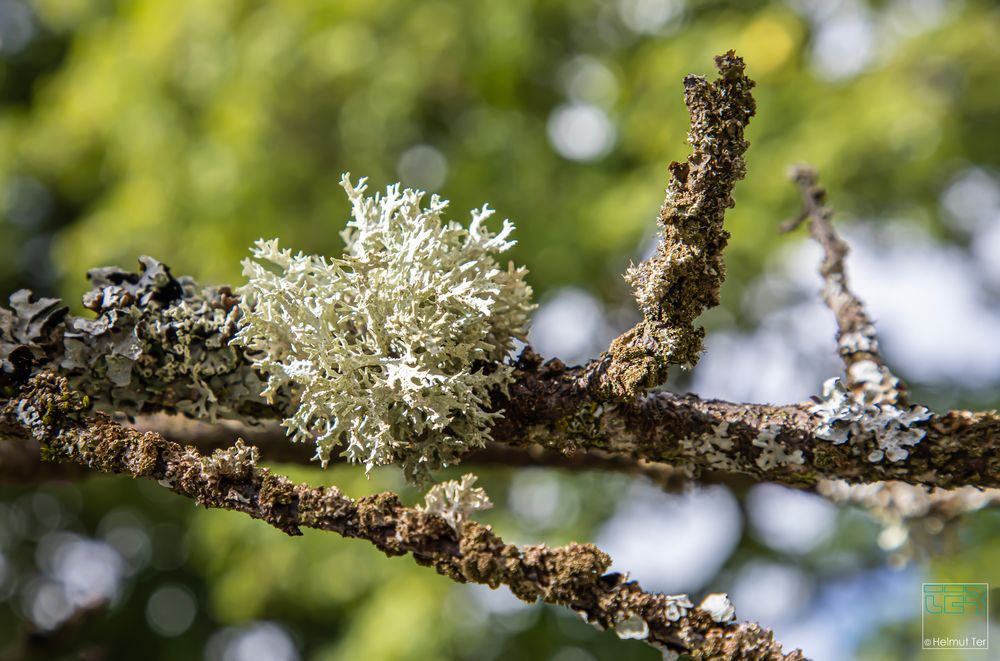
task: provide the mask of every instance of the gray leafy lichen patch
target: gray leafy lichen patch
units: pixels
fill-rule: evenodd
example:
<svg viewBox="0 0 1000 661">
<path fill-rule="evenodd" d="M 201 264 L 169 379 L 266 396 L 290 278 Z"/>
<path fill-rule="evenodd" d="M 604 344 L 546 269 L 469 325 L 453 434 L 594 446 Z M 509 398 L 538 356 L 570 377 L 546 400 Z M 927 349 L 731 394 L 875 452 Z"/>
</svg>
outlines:
<svg viewBox="0 0 1000 661">
<path fill-rule="evenodd" d="M 787 447 L 776 439 L 783 429 L 782 425 L 771 423 L 761 429 L 756 438 L 752 441 L 752 445 L 762 449 L 755 462 L 762 470 L 769 470 L 783 465 L 794 464 L 800 465 L 804 464 L 804 457 L 800 449 L 789 452 Z"/>
<path fill-rule="evenodd" d="M 211 420 L 217 417 L 235 418 L 250 422 L 275 415 L 259 395 L 263 381 L 239 348 L 229 345 L 241 313 L 229 287 L 199 287 L 191 278 L 172 276 L 168 268 L 151 257 L 140 257 L 141 270 L 136 274 L 113 267 L 94 269 L 87 274 L 93 288 L 83 296 L 83 305 L 97 314 L 90 319 L 69 315 L 59 299 L 36 299 L 25 289 L 10 296 L 10 309 L 0 308 L 0 389 L 14 388 L 41 369 L 58 370 L 97 407 L 136 414 L 152 411 L 163 411 Z M 287 391 L 275 398 L 276 407 L 288 405 Z"/>
<path fill-rule="evenodd" d="M 927 408 L 919 405 L 906 406 L 892 403 L 883 399 L 881 390 L 877 388 L 866 389 L 858 396 L 844 388 L 839 378 L 831 378 L 824 383 L 822 395 L 809 410 L 821 421 L 814 435 L 838 445 L 848 443 L 869 449 L 868 460 L 873 463 L 881 462 L 885 457 L 891 462 L 901 462 L 909 456 L 908 448 L 916 445 L 926 436 L 926 431 L 913 424 L 931 419 L 932 413 Z M 883 383 L 882 375 L 878 365 L 865 366 L 866 360 L 851 367 L 855 380 L 867 370 L 871 374 L 870 383 Z"/>
<path fill-rule="evenodd" d="M 62 350 L 59 343 L 52 338 L 52 332 L 64 319 L 68 310 L 59 299 L 45 298 L 35 299 L 29 290 L 21 289 L 9 297 L 10 310 L 0 307 L 0 387 L 23 381 L 29 376 L 35 363 L 44 361 Z"/>
<path fill-rule="evenodd" d="M 524 282 L 525 268 L 500 267 L 495 256 L 511 248 L 513 225 L 506 221 L 496 235 L 484 226 L 492 211 L 485 207 L 474 212 L 469 228 L 442 218 L 448 202 L 435 195 L 422 207 L 422 192 L 390 186 L 385 194 L 366 198 L 364 182 L 354 187 L 346 174 L 341 182 L 352 203 L 352 218 L 344 234 L 346 249 L 341 259 L 299 254 L 279 248 L 277 241 L 258 241 L 251 260 L 243 262 L 249 282 L 241 291 L 244 313 L 236 340 L 268 380 L 262 395 L 269 399 L 286 387 L 296 392 L 297 402 L 284 424 L 296 441 L 316 441 L 318 459 L 325 463 L 338 446 L 349 460 L 371 467 L 399 462 L 410 479 L 420 481 L 434 468 L 454 463 L 460 454 L 487 443 L 490 426 L 501 413 L 488 410 L 492 391 L 505 390 L 513 377 L 513 367 L 504 362 L 516 338 L 525 338 L 532 289 Z"/>
<path fill-rule="evenodd" d="M 72 317 L 67 321 L 63 339 L 64 351 L 60 366 L 74 387 L 79 388 L 97 402 L 130 413 L 142 412 L 150 400 L 156 407 L 211 421 L 218 416 L 253 420 L 252 409 L 264 407 L 261 378 L 236 347 L 230 346 L 240 315 L 237 300 L 227 287 L 200 287 L 189 277 L 174 278 L 167 267 L 152 257 L 140 257 L 141 273 L 130 273 L 114 267 L 95 269 L 87 274 L 94 288 L 83 297 L 84 305 L 98 314 L 92 319 Z M 277 400 L 287 402 L 286 391 Z"/>
</svg>

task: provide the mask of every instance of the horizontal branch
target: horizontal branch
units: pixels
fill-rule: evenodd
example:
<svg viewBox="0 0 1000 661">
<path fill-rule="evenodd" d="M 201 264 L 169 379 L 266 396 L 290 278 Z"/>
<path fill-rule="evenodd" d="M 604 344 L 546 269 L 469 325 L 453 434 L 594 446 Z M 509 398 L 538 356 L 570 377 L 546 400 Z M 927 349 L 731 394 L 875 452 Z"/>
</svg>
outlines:
<svg viewBox="0 0 1000 661">
<path fill-rule="evenodd" d="M 785 655 L 771 633 L 752 623 L 734 623 L 731 607 L 717 608 L 707 601 L 696 608 L 686 596 L 649 593 L 620 573 L 607 573 L 612 559 L 591 544 L 573 544 L 552 548 L 540 544 L 521 548 L 503 542 L 489 527 L 467 520 L 455 529 L 440 516 L 402 505 L 396 495 L 386 492 L 354 500 L 335 487 L 309 487 L 258 466 L 259 450 L 241 442 L 207 455 L 164 439 L 161 435 L 124 427 L 103 414 L 91 412 L 83 397 L 71 390 L 65 378 L 45 372 L 36 375 L 5 404 L 2 417 L 6 432 L 33 436 L 41 445 L 47 459 L 78 464 L 94 470 L 149 479 L 204 506 L 240 512 L 263 521 L 288 534 L 299 535 L 303 526 L 365 540 L 389 556 L 410 554 L 418 564 L 430 567 L 455 581 L 507 587 L 519 598 L 530 603 L 539 600 L 573 609 L 594 626 L 616 630 L 621 637 L 638 638 L 673 655 L 680 652 L 699 658 L 796 661 L 805 658 L 798 650 Z"/>
<path fill-rule="evenodd" d="M 469 467 L 537 467 L 577 472 L 592 470 L 609 471 L 647 479 L 667 492 L 680 492 L 690 484 L 688 472 L 660 463 L 649 462 L 611 454 L 598 450 L 584 451 L 567 454 L 537 445 L 517 448 L 498 443 L 492 443 L 463 457 L 462 465 Z M 141 432 L 154 432 L 169 440 L 194 446 L 203 453 L 232 446 L 239 438 L 252 438 L 260 453 L 262 461 L 269 463 L 319 466 L 312 459 L 313 451 L 308 445 L 291 443 L 280 426 L 274 423 L 251 426 L 243 425 L 230 421 L 221 421 L 211 424 L 178 416 L 156 414 L 141 417 L 126 425 Z M 16 442 L 0 442 L 0 484 L 25 484 L 43 481 L 74 480 L 86 478 L 90 473 L 76 465 L 41 461 L 41 446 L 34 439 L 25 437 Z M 334 457 L 333 462 L 347 462 L 343 457 Z"/>
<path fill-rule="evenodd" d="M 843 479 L 853 482 L 901 481 L 945 488 L 961 486 L 1000 487 L 1000 416 L 995 412 L 954 411 L 909 424 L 909 428 L 924 435 L 902 461 L 871 461 L 871 450 L 878 447 L 875 433 L 853 436 L 848 443 L 836 443 L 823 437 L 824 421 L 813 412 L 814 402 L 780 406 L 704 400 L 692 394 L 652 393 L 631 401 L 607 402 L 596 396 L 586 380 L 591 376 L 586 368 L 569 368 L 558 361 L 543 362 L 527 349 L 519 360 L 519 380 L 510 388 L 510 399 L 502 404 L 506 414 L 494 429 L 494 439 L 512 445 L 534 443 L 567 452 L 597 448 L 618 456 L 629 456 L 689 469 L 693 475 L 706 470 L 747 474 L 758 479 L 799 487 L 810 487 L 822 479 Z"/>
<path fill-rule="evenodd" d="M 1000 487 L 1000 419 L 995 412 L 954 411 L 907 423 L 907 429 L 922 437 L 903 460 L 869 459 L 879 445 L 875 429 L 839 444 L 826 438 L 824 419 L 813 412 L 814 403 L 779 406 L 725 402 L 661 392 L 624 400 L 606 397 L 594 364 L 570 369 L 557 360 L 546 362 L 528 348 L 516 363 L 516 379 L 507 396 L 496 394 L 493 407 L 505 413 L 492 430 L 493 440 L 512 447 L 540 446 L 567 454 L 596 450 L 613 456 L 667 464 L 696 476 L 705 470 L 738 473 L 793 486 L 808 487 L 825 478 L 862 482 L 896 480 L 945 488 L 961 486 Z M 104 269 L 86 299 L 99 315 L 91 320 L 70 316 L 57 299 L 35 300 L 24 290 L 11 297 L 11 310 L 0 309 L 0 393 L 8 394 L 32 374 L 44 369 L 61 374 L 96 407 L 136 415 L 158 412 L 187 415 L 209 421 L 226 418 L 248 423 L 282 419 L 292 413 L 292 396 L 283 394 L 268 404 L 258 396 L 263 383 L 239 348 L 230 345 L 239 310 L 227 288 L 198 288 L 189 278 L 174 279 L 163 265 L 146 257 L 142 274 Z"/>
</svg>

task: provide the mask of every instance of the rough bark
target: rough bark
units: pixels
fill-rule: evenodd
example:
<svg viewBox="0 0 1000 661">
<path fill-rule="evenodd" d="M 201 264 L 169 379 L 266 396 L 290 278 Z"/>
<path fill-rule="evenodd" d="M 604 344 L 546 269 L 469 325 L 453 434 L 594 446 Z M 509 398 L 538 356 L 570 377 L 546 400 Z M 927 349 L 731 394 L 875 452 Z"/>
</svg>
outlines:
<svg viewBox="0 0 1000 661">
<path fill-rule="evenodd" d="M 881 359 L 873 324 L 848 284 L 844 263 L 847 248 L 832 230 L 830 210 L 812 170 L 795 171 L 805 207 L 795 225 L 809 218 L 811 231 L 824 248 L 824 296 L 838 320 L 838 344 L 846 365 L 847 391 L 831 381 L 820 399 L 786 406 L 703 400 L 696 396 L 648 391 L 664 381 L 669 364 L 693 365 L 701 349 L 703 330 L 693 325 L 698 315 L 716 304 L 725 272 L 721 254 L 729 237 L 722 224 L 735 183 L 744 176 L 744 128 L 756 110 L 742 61 L 730 52 L 716 59 L 722 77 L 711 83 L 695 75 L 685 79 L 685 98 L 691 117 L 691 154 L 683 165 L 674 162 L 660 219 L 662 240 L 654 256 L 627 273 L 644 318 L 616 340 L 599 359 L 578 368 L 547 361 L 526 347 L 515 364 L 516 380 L 506 393 L 493 393 L 491 407 L 502 415 L 492 429 L 492 446 L 464 459 L 486 463 L 606 467 L 646 475 L 671 488 L 705 473 L 735 474 L 820 491 L 844 502 L 876 503 L 905 500 L 904 486 L 915 485 L 910 494 L 930 494 L 925 487 L 1000 487 L 1000 417 L 994 412 L 954 411 L 937 415 L 905 401 L 905 390 Z M 241 442 L 229 446 L 232 429 L 202 439 L 211 454 L 171 442 L 155 430 L 126 427 L 100 411 L 139 416 L 170 414 L 211 422 L 234 420 L 247 425 L 272 424 L 295 413 L 297 393 L 285 388 L 268 402 L 261 398 L 264 379 L 233 339 L 244 311 L 229 287 L 203 287 L 145 256 L 138 274 L 110 267 L 89 272 L 93 287 L 83 300 L 95 318 L 74 317 L 58 299 L 36 299 L 25 289 L 10 297 L 10 309 L 0 309 L 0 477 L 36 464 L 35 455 L 85 469 L 149 478 L 204 505 L 244 512 L 292 535 L 309 526 L 367 540 L 388 555 L 407 554 L 455 580 L 507 586 L 520 598 L 564 605 L 582 613 L 588 622 L 641 636 L 655 647 L 705 658 L 801 659 L 799 651 L 784 655 L 770 633 L 754 624 L 734 624 L 693 606 L 684 597 L 648 593 L 621 575 L 606 573 L 611 559 L 591 545 L 513 547 L 502 542 L 487 527 L 468 521 L 456 531 L 441 518 L 401 504 L 393 493 L 352 500 L 335 489 L 298 485 L 257 465 L 261 452 Z M 924 501 L 929 512 L 948 513 L 979 500 L 966 491 L 959 500 L 934 492 Z M 866 490 L 845 491 L 831 480 L 875 485 Z M 288 444 L 271 458 L 303 458 Z M 880 484 L 885 479 L 907 483 L 896 487 Z"/>
<path fill-rule="evenodd" d="M 667 464 L 696 476 L 706 470 L 737 473 L 798 487 L 808 487 L 825 478 L 864 482 L 891 480 L 947 488 L 959 486 L 1000 487 L 1000 417 L 994 412 L 951 411 L 910 425 L 926 434 L 903 461 L 869 461 L 875 437 L 856 436 L 848 443 L 837 444 L 817 434 L 822 422 L 811 410 L 814 402 L 782 406 L 703 400 L 696 396 L 657 392 L 626 400 L 606 396 L 594 364 L 570 368 L 557 361 L 544 362 L 528 348 L 517 362 L 517 378 L 506 399 L 498 394 L 493 405 L 505 414 L 492 430 L 493 440 L 514 447 L 540 446 L 566 453 L 596 450 L 612 455 Z M 236 327 L 232 319 L 236 304 L 224 299 L 227 288 L 199 289 L 188 281 L 184 289 L 199 294 L 162 303 L 157 295 L 174 283 L 156 284 L 144 274 L 122 274 L 121 280 L 145 282 L 135 298 L 113 299 L 118 284 L 97 286 L 90 300 L 112 301 L 89 326 L 97 328 L 91 355 L 64 365 L 81 323 L 54 299 L 33 300 L 28 294 L 14 294 L 10 311 L 0 308 L 0 360 L 5 361 L 0 390 L 8 400 L 14 386 L 38 370 L 57 370 L 99 407 L 135 415 L 154 412 L 236 418 L 246 422 L 286 418 L 292 398 L 268 406 L 245 383 L 258 379 L 239 350 L 224 343 Z M 109 375 L 107 364 L 126 337 L 141 339 L 132 380 L 122 386 Z M 192 307 L 199 322 L 188 325 Z M 225 346 L 225 361 L 216 355 Z M 218 300 L 215 308 L 205 300 Z"/>
<path fill-rule="evenodd" d="M 120 415 L 117 422 L 142 432 L 156 432 L 168 440 L 193 446 L 203 453 L 232 446 L 240 438 L 251 439 L 260 452 L 262 461 L 273 464 L 315 465 L 312 460 L 313 452 L 307 445 L 290 443 L 284 429 L 272 422 L 251 426 L 229 421 L 221 421 L 211 424 L 179 416 L 152 414 L 129 421 Z M 516 448 L 500 443 L 492 443 L 486 448 L 472 452 L 463 458 L 462 465 L 468 467 L 541 467 L 578 473 L 582 471 L 612 471 L 639 478 L 644 478 L 668 492 L 680 492 L 691 485 L 686 471 L 663 464 L 614 455 L 598 450 L 584 451 L 567 454 L 538 446 Z M 0 442 L 0 484 L 25 484 L 49 481 L 85 479 L 89 473 L 82 466 L 41 461 L 40 443 L 31 438 L 21 438 L 14 442 Z M 346 461 L 342 456 L 332 459 L 338 464 Z"/>
<path fill-rule="evenodd" d="M 643 316 L 641 321 L 613 341 L 608 351 L 591 366 L 596 375 L 592 383 L 612 397 L 630 398 L 665 381 L 669 365 L 694 366 L 703 348 L 704 328 L 693 325 L 696 318 L 706 310 L 717 305 L 726 270 L 722 255 L 730 235 L 723 227 L 725 211 L 735 205 L 731 194 L 737 181 L 745 177 L 744 155 L 750 143 L 744 139 L 744 130 L 757 108 L 751 90 L 756 84 L 744 74 L 744 62 L 731 51 L 715 59 L 721 77 L 712 82 L 691 74 L 684 79 L 685 100 L 691 120 L 688 139 L 693 151 L 685 162 L 669 164 L 671 175 L 658 219 L 662 237 L 653 255 L 625 273 Z"/>
<path fill-rule="evenodd" d="M 86 397 L 72 390 L 64 377 L 43 371 L 30 379 L 3 408 L 4 429 L 36 438 L 46 459 L 83 465 L 93 470 L 149 479 L 204 506 L 242 512 L 290 535 L 299 535 L 303 526 L 367 541 L 389 556 L 411 555 L 417 563 L 459 582 L 475 582 L 495 588 L 506 585 L 518 598 L 531 603 L 538 600 L 574 609 L 590 624 L 641 639 L 669 654 L 684 653 L 700 658 L 794 661 L 805 658 L 799 650 L 785 654 L 770 632 L 752 623 L 734 623 L 729 616 L 694 607 L 686 596 L 649 593 L 622 574 L 607 572 L 612 559 L 593 545 L 576 543 L 553 548 L 538 544 L 521 548 L 503 542 L 489 527 L 467 520 L 454 530 L 441 516 L 403 505 L 395 494 L 386 492 L 353 500 L 335 487 L 309 487 L 258 466 L 259 450 L 240 442 L 207 455 L 164 439 L 160 434 L 123 427 L 104 414 L 91 412 Z"/>
<path fill-rule="evenodd" d="M 820 273 L 824 280 L 823 299 L 834 315 L 838 326 L 837 337 L 838 350 L 844 362 L 848 386 L 856 394 L 863 395 L 865 391 L 875 390 L 880 401 L 906 403 L 906 386 L 889 369 L 881 355 L 875 326 L 863 303 L 850 288 L 845 261 L 850 249 L 833 228 L 834 209 L 826 203 L 826 190 L 818 184 L 818 172 L 806 165 L 799 165 L 791 169 L 790 176 L 798 188 L 804 206 L 799 216 L 780 228 L 785 232 L 792 231 L 804 221 L 808 221 L 810 233 L 823 249 L 823 260 L 820 266 Z M 874 365 L 878 373 L 876 378 L 872 378 L 870 365 Z"/>
<path fill-rule="evenodd" d="M 849 247 L 839 236 L 833 225 L 834 208 L 827 202 L 826 191 L 819 183 L 818 172 L 807 165 L 797 165 L 788 174 L 798 188 L 803 206 L 799 215 L 781 227 L 781 231 L 790 232 L 807 220 L 810 233 L 824 251 L 819 273 L 824 280 L 823 299 L 834 315 L 838 327 L 837 345 L 844 364 L 848 392 L 858 410 L 867 415 L 877 414 L 884 410 L 912 410 L 918 407 L 909 406 L 907 387 L 892 371 L 881 356 L 876 328 L 862 301 L 850 288 L 846 264 Z M 816 491 L 837 503 L 861 505 L 879 519 L 887 529 L 894 528 L 902 533 L 893 535 L 893 539 L 905 540 L 913 527 L 930 532 L 930 538 L 963 514 L 1000 502 L 1000 488 L 981 489 L 971 486 L 946 489 L 896 481 L 866 484 L 854 484 L 838 479 L 821 481 Z"/>
</svg>

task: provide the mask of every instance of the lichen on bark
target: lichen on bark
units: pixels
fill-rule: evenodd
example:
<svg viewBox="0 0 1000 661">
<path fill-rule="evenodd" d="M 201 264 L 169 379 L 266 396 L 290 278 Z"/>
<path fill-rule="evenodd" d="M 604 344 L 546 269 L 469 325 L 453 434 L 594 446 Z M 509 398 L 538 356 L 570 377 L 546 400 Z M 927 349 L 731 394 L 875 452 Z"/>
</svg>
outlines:
<svg viewBox="0 0 1000 661">
<path fill-rule="evenodd" d="M 653 256 L 628 269 L 626 276 L 644 318 L 612 343 L 605 357 L 599 386 L 615 397 L 629 397 L 665 381 L 669 365 L 694 366 L 703 348 L 704 329 L 693 324 L 702 312 L 717 305 L 726 270 L 722 255 L 730 234 L 723 227 L 725 210 L 734 206 L 732 192 L 736 182 L 745 176 L 744 154 L 750 144 L 744 138 L 744 130 L 757 109 L 750 91 L 756 83 L 746 76 L 744 61 L 731 51 L 715 58 L 720 77 L 712 82 L 694 74 L 684 78 L 685 100 L 691 119 L 688 141 L 693 150 L 685 162 L 669 164 L 671 174 L 658 221 L 662 237 Z"/>
<path fill-rule="evenodd" d="M 164 411 L 212 421 L 219 417 L 249 421 L 273 417 L 291 402 L 288 388 L 278 391 L 269 405 L 260 395 L 264 381 L 240 348 L 230 344 L 242 315 L 230 287 L 201 287 L 189 276 L 174 277 L 167 266 L 149 256 L 142 256 L 139 272 L 129 272 L 116 267 L 95 268 L 87 274 L 92 288 L 83 297 L 83 306 L 97 314 L 91 318 L 73 316 L 59 299 L 36 299 L 25 289 L 10 296 L 10 310 L 0 307 L 0 386 L 22 383 L 30 374 L 42 369 L 57 370 L 68 378 L 73 387 L 87 394 L 100 407 L 133 415 L 151 411 Z"/>
<path fill-rule="evenodd" d="M 239 290 L 243 314 L 235 341 L 267 379 L 265 398 L 288 388 L 295 393 L 295 405 L 283 422 L 293 440 L 316 444 L 316 457 L 325 465 L 335 452 L 367 467 L 398 463 L 412 481 L 427 482 L 431 471 L 457 462 L 460 455 L 488 443 L 490 426 L 502 412 L 489 409 L 493 393 L 504 391 L 513 378 L 513 368 L 505 361 L 516 339 L 525 339 L 533 292 L 524 280 L 527 270 L 497 261 L 512 245 L 513 224 L 506 219 L 496 233 L 487 226 L 493 212 L 486 206 L 473 212 L 468 228 L 446 217 L 448 201 L 396 185 L 368 196 L 364 179 L 354 186 L 346 173 L 340 182 L 352 203 L 352 219 L 343 233 L 346 251 L 337 258 L 297 253 L 279 248 L 277 240 L 260 240 L 243 267 L 249 282 Z"/>
<path fill-rule="evenodd" d="M 592 544 L 571 543 L 557 548 L 539 544 L 520 547 L 506 543 L 487 526 L 465 518 L 456 528 L 438 514 L 403 505 L 396 494 L 386 492 L 353 500 L 335 487 L 314 487 L 296 483 L 259 465 L 257 450 L 241 442 L 207 456 L 169 441 L 154 432 L 142 432 L 119 425 L 102 413 L 90 411 L 89 402 L 61 376 L 43 371 L 18 388 L 0 410 L 0 421 L 42 441 L 49 459 L 85 465 L 99 471 L 149 479 L 204 506 L 242 512 L 293 536 L 304 526 L 368 541 L 389 556 L 410 554 L 418 564 L 430 567 L 455 581 L 507 587 L 520 599 L 530 602 L 539 601 L 570 608 L 599 628 L 612 628 L 631 618 L 640 618 L 649 626 L 644 642 L 671 654 L 684 653 L 695 657 L 799 661 L 805 657 L 797 650 L 786 654 L 770 632 L 750 623 L 722 622 L 715 612 L 694 607 L 689 597 L 648 592 L 621 573 L 608 573 L 612 558 Z"/>
</svg>

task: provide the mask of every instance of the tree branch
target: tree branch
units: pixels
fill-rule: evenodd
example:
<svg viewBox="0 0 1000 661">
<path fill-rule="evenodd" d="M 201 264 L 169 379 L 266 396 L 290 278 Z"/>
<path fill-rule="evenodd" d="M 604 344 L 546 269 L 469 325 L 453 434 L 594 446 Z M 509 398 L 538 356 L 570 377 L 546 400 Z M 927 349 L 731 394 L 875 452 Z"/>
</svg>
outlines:
<svg viewBox="0 0 1000 661">
<path fill-rule="evenodd" d="M 827 423 L 813 412 L 815 402 L 780 406 L 703 400 L 691 394 L 652 393 L 631 401 L 609 403 L 594 396 L 587 385 L 587 368 L 568 368 L 556 360 L 543 364 L 538 356 L 526 350 L 519 362 L 519 380 L 510 388 L 510 399 L 502 404 L 506 416 L 494 427 L 493 439 L 512 445 L 534 443 L 568 452 L 596 448 L 621 456 L 630 456 L 690 469 L 692 476 L 707 470 L 746 474 L 756 479 L 809 488 L 822 479 L 846 479 L 853 482 L 874 482 L 892 479 L 947 488 L 958 486 L 1000 486 L 1000 417 L 994 412 L 953 411 L 910 424 L 925 435 L 900 461 L 872 460 L 871 453 L 879 444 L 875 433 L 851 435 L 850 442 L 837 443 L 824 436 Z"/>
<path fill-rule="evenodd" d="M 615 398 L 630 398 L 642 391 L 665 382 L 669 365 L 694 366 L 702 350 L 704 329 L 693 325 L 696 318 L 704 311 L 719 304 L 720 289 L 726 273 L 722 254 L 730 235 L 723 227 L 725 209 L 735 206 L 731 195 L 736 182 L 745 176 L 744 154 L 750 144 L 744 138 L 744 130 L 757 109 L 750 91 L 756 83 L 744 75 L 745 62 L 731 51 L 714 59 L 721 77 L 710 83 L 703 77 L 690 75 L 684 79 L 685 100 L 691 119 L 688 141 L 693 149 L 685 163 L 672 162 L 669 167 L 671 174 L 659 219 L 661 238 L 654 255 L 629 269 L 626 276 L 644 318 L 613 341 L 608 351 L 592 366 L 595 373 L 590 384 Z"/>
<path fill-rule="evenodd" d="M 823 249 L 824 257 L 820 270 L 824 282 L 823 297 L 826 304 L 833 312 L 838 326 L 837 339 L 839 352 L 844 362 L 848 386 L 856 395 L 866 395 L 881 402 L 906 404 L 906 389 L 902 381 L 889 370 L 881 356 L 875 327 L 862 302 L 849 288 L 845 260 L 850 248 L 837 234 L 832 224 L 833 208 L 826 203 L 826 190 L 818 184 L 818 172 L 806 165 L 799 165 L 791 169 L 789 177 L 797 184 L 803 204 L 803 210 L 797 218 L 781 226 L 781 232 L 793 231 L 808 218 L 810 233 Z"/>
<path fill-rule="evenodd" d="M 308 487 L 258 466 L 259 450 L 240 442 L 205 457 L 192 447 L 182 447 L 153 432 L 142 432 L 119 425 L 105 415 L 91 412 L 83 397 L 71 389 L 66 378 L 43 371 L 34 377 L 5 404 L 2 418 L 8 430 L 37 439 L 47 459 L 75 463 L 99 471 L 150 479 L 204 506 L 243 512 L 290 535 L 301 534 L 300 528 L 309 527 L 367 541 L 389 556 L 411 554 L 418 564 L 430 567 L 455 581 L 480 583 L 495 588 L 505 584 L 517 597 L 528 602 L 539 600 L 573 609 L 595 626 L 615 629 L 621 636 L 638 638 L 671 654 L 681 652 L 700 658 L 796 661 L 805 658 L 798 650 L 785 655 L 771 633 L 752 623 L 733 623 L 731 610 L 714 608 L 709 601 L 695 608 L 686 596 L 651 593 L 621 574 L 607 572 L 612 559 L 591 544 L 574 544 L 553 548 L 537 545 L 520 548 L 504 543 L 489 527 L 467 520 L 455 530 L 441 516 L 401 505 L 397 495 L 387 492 L 354 500 L 332 487 Z"/>
<path fill-rule="evenodd" d="M 663 464 L 614 455 L 597 449 L 568 454 L 536 445 L 517 448 L 500 443 L 491 443 L 485 448 L 472 452 L 464 457 L 462 466 L 479 467 L 541 467 L 575 472 L 592 470 L 611 471 L 647 479 L 667 492 L 679 492 L 690 485 L 689 472 Z M 153 414 L 140 417 L 130 424 L 121 423 L 142 432 L 154 432 L 171 441 L 192 445 L 203 453 L 232 446 L 239 438 L 253 438 L 263 461 L 282 464 L 286 463 L 317 466 L 312 460 L 313 451 L 309 446 L 290 442 L 281 427 L 269 422 L 254 426 L 243 425 L 233 421 L 221 421 L 211 424 L 179 416 Z M 22 438 L 17 442 L 0 442 L 0 484 L 24 484 L 44 481 L 85 479 L 90 473 L 73 464 L 60 464 L 41 461 L 41 446 L 33 438 Z M 333 457 L 333 463 L 346 462 L 344 457 Z"/>
<path fill-rule="evenodd" d="M 812 411 L 813 404 L 778 406 L 702 400 L 692 394 L 652 393 L 630 400 L 609 401 L 594 384 L 595 364 L 570 369 L 558 361 L 544 362 L 527 348 L 516 363 L 516 379 L 507 396 L 496 395 L 493 408 L 505 411 L 491 432 L 494 441 L 521 448 L 538 445 L 567 454 L 597 450 L 615 456 L 666 464 L 687 470 L 692 477 L 705 470 L 747 474 L 755 478 L 806 488 L 825 478 L 870 482 L 894 479 L 931 486 L 1000 486 L 1000 418 L 993 412 L 954 411 L 909 424 L 925 436 L 899 461 L 869 460 L 879 443 L 874 434 L 853 436 L 848 443 L 837 443 L 824 436 L 826 422 Z M 26 291 L 11 296 L 12 310 L 0 309 L 0 392 L 7 396 L 31 374 L 46 369 L 62 374 L 96 406 L 135 415 L 160 411 L 211 419 L 228 417 L 250 423 L 287 418 L 293 406 L 290 394 L 281 395 L 270 405 L 259 397 L 261 381 L 239 349 L 228 344 L 239 310 L 225 287 L 199 289 L 189 278 L 172 279 L 167 268 L 147 257 L 143 273 L 131 274 L 116 270 L 108 285 L 98 282 L 86 299 L 100 311 L 94 321 L 71 317 L 56 299 L 33 300 Z"/>
<path fill-rule="evenodd" d="M 876 329 L 862 302 L 849 287 L 845 261 L 850 247 L 837 235 L 832 222 L 834 210 L 826 201 L 826 191 L 818 182 L 818 171 L 807 165 L 798 165 L 790 170 L 789 177 L 798 187 L 804 205 L 798 217 L 780 226 L 782 232 L 790 232 L 808 219 L 811 236 L 822 246 L 824 257 L 819 271 L 824 280 L 823 299 L 835 316 L 838 327 L 837 340 L 840 354 L 844 362 L 846 379 L 850 395 L 861 409 L 897 410 L 906 408 L 908 398 L 905 384 L 889 369 L 880 353 Z M 931 531 L 941 531 L 945 524 L 962 515 L 1000 502 L 1000 490 L 966 487 L 943 489 L 896 481 L 866 484 L 851 484 L 843 480 L 824 480 L 818 484 L 818 492 L 839 504 L 862 505 L 887 527 L 896 527 L 906 531 L 916 522 L 923 521 Z"/>
<path fill-rule="evenodd" d="M 697 77 L 686 79 L 694 151 L 686 164 L 675 166 L 661 218 L 665 239 L 654 258 L 632 274 L 643 292 L 645 332 L 619 337 L 617 348 L 639 341 L 637 354 L 615 350 L 588 365 L 569 369 L 556 360 L 546 363 L 529 349 L 521 355 L 509 394 L 495 393 L 492 407 L 504 414 L 491 431 L 493 440 L 515 448 L 541 447 L 567 455 L 594 451 L 628 462 L 640 461 L 673 466 L 695 478 L 705 471 L 720 471 L 807 488 L 825 479 L 871 482 L 894 479 L 930 486 L 1000 486 L 1000 418 L 993 412 L 955 411 L 937 416 L 891 406 L 888 388 L 869 388 L 886 398 L 870 401 L 878 414 L 848 433 L 845 426 L 857 412 L 842 400 L 784 406 L 707 401 L 692 395 L 653 393 L 623 399 L 617 395 L 654 383 L 659 377 L 619 378 L 623 374 L 663 374 L 645 347 L 661 358 L 680 345 L 690 348 L 701 333 L 689 327 L 694 314 L 715 301 L 722 275 L 721 250 L 726 238 L 720 222 L 734 183 L 742 175 L 743 129 L 754 108 L 741 60 L 730 54 L 719 58 L 720 79 L 710 84 Z M 294 393 L 280 389 L 271 401 L 262 400 L 263 380 L 244 351 L 232 343 L 242 311 L 229 287 L 199 287 L 192 278 L 172 276 L 167 266 L 143 256 L 139 274 L 115 268 L 95 269 L 88 274 L 93 286 L 83 303 L 97 315 L 92 319 L 71 316 L 58 299 L 35 299 L 24 289 L 11 296 L 11 310 L 0 308 L 0 394 L 7 399 L 30 375 L 46 369 L 61 374 L 97 408 L 135 415 L 163 412 L 205 420 L 232 419 L 251 424 L 288 418 L 297 409 Z M 840 343 L 855 383 L 897 384 L 880 360 L 873 328 L 860 303 L 847 288 L 843 270 L 843 247 L 828 225 L 830 211 L 804 170 L 800 177 L 808 216 L 821 218 L 811 225 L 829 248 L 824 267 L 828 296 L 838 316 Z"/>
</svg>

